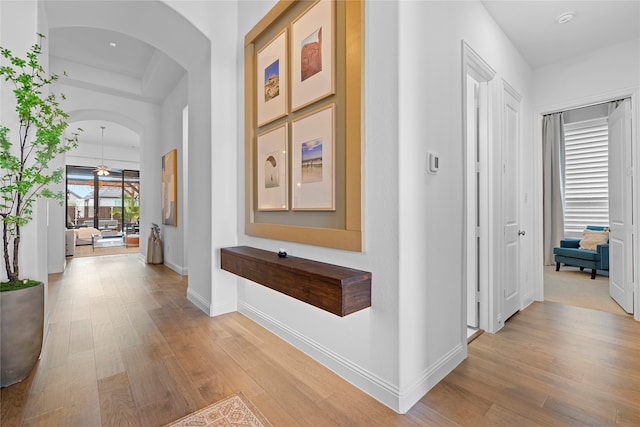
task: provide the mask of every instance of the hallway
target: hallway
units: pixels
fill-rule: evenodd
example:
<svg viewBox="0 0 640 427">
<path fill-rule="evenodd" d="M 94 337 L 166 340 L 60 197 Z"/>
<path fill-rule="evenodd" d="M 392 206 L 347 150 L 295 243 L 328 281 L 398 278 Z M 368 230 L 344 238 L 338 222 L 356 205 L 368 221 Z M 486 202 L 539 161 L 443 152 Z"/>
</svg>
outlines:
<svg viewBox="0 0 640 427">
<path fill-rule="evenodd" d="M 482 334 L 469 347 L 470 357 L 418 402 L 405 416 L 398 415 L 239 313 L 233 313 L 213 318 L 206 316 L 185 299 L 186 280 L 165 267 L 141 264 L 136 254 L 71 259 L 64 274 L 50 277 L 51 326 L 40 363 L 30 377 L 20 384 L 1 390 L 2 426 L 107 426 L 126 425 L 159 426 L 241 390 L 275 426 L 357 426 L 600 425 L 640 425 L 640 324 L 626 317 L 547 302 L 535 304 L 514 316 L 498 334 Z"/>
</svg>

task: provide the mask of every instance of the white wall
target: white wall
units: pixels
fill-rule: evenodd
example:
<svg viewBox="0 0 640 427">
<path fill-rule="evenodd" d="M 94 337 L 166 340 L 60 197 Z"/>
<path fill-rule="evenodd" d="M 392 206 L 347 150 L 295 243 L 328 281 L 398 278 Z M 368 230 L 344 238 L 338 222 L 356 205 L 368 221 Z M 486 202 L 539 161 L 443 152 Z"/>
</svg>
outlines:
<svg viewBox="0 0 640 427">
<path fill-rule="evenodd" d="M 526 144 L 530 130 L 530 68 L 479 2 L 400 2 L 400 8 L 399 143 L 400 275 L 400 389 L 413 397 L 406 402 L 410 404 L 452 368 L 460 358 L 460 349 L 465 347 L 466 336 L 462 336 L 463 324 L 463 230 L 464 195 L 463 190 L 463 166 L 461 40 L 465 40 L 497 73 L 493 83 L 492 100 L 494 118 L 500 118 L 501 81 L 506 81 L 523 96 L 523 136 Z M 494 243 L 492 272 L 495 285 L 500 289 L 502 267 L 500 245 L 502 228 L 500 214 L 500 126 L 492 130 L 494 135 L 489 155 L 496 202 L 493 211 L 491 238 Z M 436 175 L 428 175 L 426 171 L 428 150 L 440 156 L 440 172 Z M 527 227 L 530 218 L 522 216 L 523 227 Z M 522 250 L 528 251 L 527 241 L 523 241 Z M 526 177 L 526 167 L 523 163 L 522 170 Z M 380 167 L 368 164 L 368 169 Z M 492 304 L 499 306 L 497 297 Z"/>
<path fill-rule="evenodd" d="M 138 148 L 105 145 L 104 150 L 104 164 L 112 168 L 120 169 L 139 170 L 140 166 L 140 149 Z M 100 145 L 90 144 L 82 144 L 81 141 L 77 148 L 66 154 L 65 163 L 68 165 L 94 167 L 102 163 L 102 149 Z M 68 131 L 75 131 L 74 123 L 70 123 Z"/>
<path fill-rule="evenodd" d="M 638 88 L 640 76 L 640 39 L 635 39 L 593 52 L 587 55 L 577 57 L 536 69 L 533 74 L 533 102 L 536 108 L 550 108 L 570 102 L 576 102 L 575 106 L 580 106 L 582 101 L 587 101 L 617 90 L 632 88 Z"/>
<path fill-rule="evenodd" d="M 359 253 L 252 237 L 244 234 L 244 153 L 243 149 L 244 131 L 242 120 L 238 122 L 238 159 L 236 165 L 238 204 L 239 244 L 275 251 L 282 246 L 292 255 L 346 266 L 373 272 L 372 307 L 341 318 L 261 286 L 225 273 L 230 281 L 239 281 L 239 310 L 264 325 L 357 385 L 392 407 L 398 407 L 398 288 L 397 269 L 398 263 L 396 194 L 397 184 L 397 151 L 393 141 L 397 140 L 397 117 L 389 114 L 397 97 L 394 76 L 396 72 L 392 54 L 396 49 L 397 22 L 389 18 L 396 12 L 397 4 L 389 2 L 376 2 L 366 8 L 366 80 L 365 132 L 367 139 L 365 150 L 365 246 L 364 253 Z M 243 2 L 238 3 L 238 41 L 236 52 L 239 64 L 243 63 L 243 40 L 245 35 L 275 2 Z M 235 77 L 239 83 L 237 99 L 243 99 L 243 67 L 239 66 Z M 237 111 L 238 117 L 244 117 L 244 105 L 240 104 Z M 384 163 L 384 173 L 370 173 Z"/>
<path fill-rule="evenodd" d="M 461 40 L 466 39 L 495 69 L 528 99 L 522 108 L 529 113 L 530 70 L 479 3 L 415 2 L 368 2 L 366 6 L 365 89 L 365 247 L 363 254 L 258 238 L 243 235 L 244 199 L 238 199 L 239 243 L 274 251 L 281 246 L 294 255 L 373 272 L 372 308 L 340 318 L 239 278 L 239 310 L 271 329 L 394 409 L 404 412 L 464 357 L 462 329 L 462 187 Z M 239 40 L 266 12 L 270 5 L 263 2 L 239 2 Z M 439 175 L 430 177 L 426 173 L 426 155 L 429 148 L 439 153 L 443 165 Z M 242 194 L 244 176 L 241 150 L 238 156 L 238 193 Z M 239 142 L 243 140 L 243 127 L 238 125 Z M 524 132 L 530 131 L 530 121 L 524 125 Z M 238 57 L 242 59 L 242 46 L 239 42 Z M 236 79 L 243 81 L 242 67 Z M 239 100 L 244 96 L 240 87 Z"/>
<path fill-rule="evenodd" d="M 177 149 L 177 183 L 178 189 L 177 212 L 177 226 L 162 225 L 162 231 L 164 250 L 164 264 L 183 276 L 187 271 L 187 261 L 184 256 L 184 241 L 183 237 L 185 220 L 185 208 L 183 196 L 185 190 L 183 177 L 187 174 L 183 167 L 183 150 L 182 137 L 183 131 L 182 112 L 188 101 L 188 85 L 187 76 L 185 75 L 170 94 L 166 98 L 161 107 L 161 142 L 158 150 L 161 155 L 165 154 L 174 149 Z"/>
<path fill-rule="evenodd" d="M 219 269 L 219 249 L 237 244 L 237 176 L 236 163 L 238 146 L 243 145 L 236 135 L 238 98 L 237 89 L 238 85 L 237 26 L 238 5 L 234 2 L 196 2 L 166 1 L 168 5 L 183 16 L 209 39 L 210 50 L 204 63 L 189 75 L 189 207 L 188 211 L 189 255 L 189 287 L 187 293 L 188 299 L 211 316 L 237 310 L 237 286 L 235 280 L 230 280 L 228 274 Z M 195 124 L 208 124 L 207 128 Z M 194 266 L 203 267 L 194 271 Z"/>
<path fill-rule="evenodd" d="M 48 227 L 48 200 L 40 199 L 34 204 L 33 213 L 33 221 L 21 229 L 20 262 L 20 277 L 44 282 L 45 336 L 48 329 L 49 319 L 48 280 L 48 269 L 49 261 L 47 249 L 50 235 L 55 235 Z M 24 1 L 20 2 L 0 2 L 0 45 L 10 50 L 17 56 L 24 57 L 32 45 L 38 42 L 37 32 L 46 34 L 46 19 L 42 15 L 39 5 L 36 1 Z M 15 114 L 15 102 L 12 90 L 4 81 L 0 85 L 0 124 L 11 129 L 9 140 L 17 141 L 19 122 Z M 0 280 L 4 282 L 7 278 L 3 260 L 0 270 Z M 40 59 L 42 65 L 46 67 L 47 59 L 44 54 Z M 42 45 L 46 49 L 46 39 Z M 17 149 L 14 154 L 18 153 Z"/>
</svg>

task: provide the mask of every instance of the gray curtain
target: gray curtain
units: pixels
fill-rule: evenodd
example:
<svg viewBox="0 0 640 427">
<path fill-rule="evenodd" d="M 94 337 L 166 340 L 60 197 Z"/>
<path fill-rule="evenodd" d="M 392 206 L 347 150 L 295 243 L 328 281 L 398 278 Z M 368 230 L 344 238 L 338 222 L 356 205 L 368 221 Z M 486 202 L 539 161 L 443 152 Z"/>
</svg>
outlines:
<svg viewBox="0 0 640 427">
<path fill-rule="evenodd" d="M 564 195 L 565 181 L 565 150 L 563 113 L 544 115 L 542 124 L 543 154 L 543 199 L 544 259 L 545 265 L 554 265 L 553 248 L 559 246 L 560 241 L 564 236 L 564 211 L 565 199 Z"/>
</svg>

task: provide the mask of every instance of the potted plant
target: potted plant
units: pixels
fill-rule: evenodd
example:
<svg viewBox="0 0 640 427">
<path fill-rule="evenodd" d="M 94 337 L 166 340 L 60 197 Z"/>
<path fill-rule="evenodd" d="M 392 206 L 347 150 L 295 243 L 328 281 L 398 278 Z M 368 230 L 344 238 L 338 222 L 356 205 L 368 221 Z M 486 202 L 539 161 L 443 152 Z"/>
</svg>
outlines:
<svg viewBox="0 0 640 427">
<path fill-rule="evenodd" d="M 58 75 L 46 73 L 39 60 L 43 35 L 38 34 L 38 40 L 26 54 L 26 58 L 17 57 L 9 50 L 0 46 L 0 83 L 9 86 L 15 97 L 17 118 L 14 122 L 17 128 L 13 132 L 5 124 L 0 124 L 0 217 L 2 221 L 2 252 L 8 281 L 0 283 L 0 323 L 2 342 L 0 349 L 1 362 L 0 385 L 5 386 L 21 381 L 28 375 L 38 358 L 41 350 L 44 324 L 44 286 L 42 282 L 25 279 L 20 276 L 20 254 L 21 228 L 31 221 L 35 202 L 41 197 L 54 198 L 63 201 L 63 192 L 55 193 L 48 187 L 52 184 L 59 183 L 63 180 L 63 169 L 49 170 L 49 161 L 77 146 L 79 129 L 69 137 L 63 135 L 68 125 L 66 121 L 68 115 L 60 108 L 58 97 L 49 91 L 49 86 L 58 79 Z"/>
</svg>

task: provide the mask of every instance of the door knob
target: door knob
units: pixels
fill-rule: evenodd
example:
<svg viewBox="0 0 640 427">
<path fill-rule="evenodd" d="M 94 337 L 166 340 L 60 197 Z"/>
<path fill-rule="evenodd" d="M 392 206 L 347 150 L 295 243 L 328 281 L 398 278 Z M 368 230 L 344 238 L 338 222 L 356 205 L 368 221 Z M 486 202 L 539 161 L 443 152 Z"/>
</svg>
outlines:
<svg viewBox="0 0 640 427">
<path fill-rule="evenodd" d="M 518 233 L 519 236 L 523 236 L 525 235 L 525 231 L 523 230 L 519 230 Z"/>
</svg>

